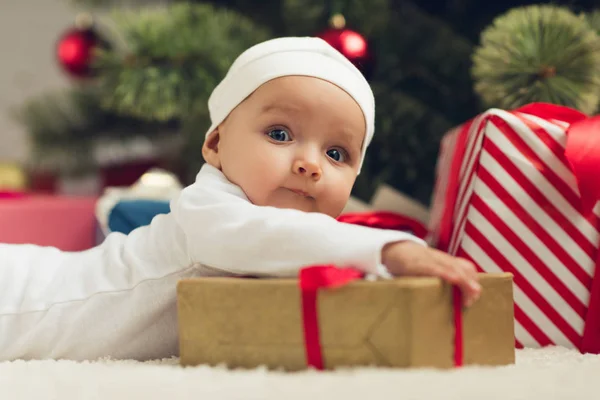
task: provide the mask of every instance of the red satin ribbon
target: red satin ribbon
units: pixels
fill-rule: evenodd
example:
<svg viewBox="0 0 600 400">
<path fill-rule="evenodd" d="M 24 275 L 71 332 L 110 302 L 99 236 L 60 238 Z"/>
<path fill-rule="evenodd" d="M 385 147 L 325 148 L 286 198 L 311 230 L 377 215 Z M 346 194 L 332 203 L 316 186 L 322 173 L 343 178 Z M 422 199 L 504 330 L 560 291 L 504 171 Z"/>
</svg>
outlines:
<svg viewBox="0 0 600 400">
<path fill-rule="evenodd" d="M 424 224 L 417 220 L 397 213 L 386 211 L 375 211 L 371 212 L 363 212 L 347 213 L 340 216 L 336 219 L 341 222 L 376 228 L 383 229 L 405 231 L 410 231 L 416 236 L 422 239 L 427 235 L 428 231 Z"/>
<path fill-rule="evenodd" d="M 518 112 L 536 116 L 546 120 L 557 120 L 571 124 L 589 118 L 586 114 L 568 107 L 547 103 L 532 103 L 514 110 L 514 112 Z"/>
<path fill-rule="evenodd" d="M 581 206 L 584 213 L 590 212 L 600 198 L 600 180 L 599 176 L 600 168 L 600 117 L 594 117 L 588 118 L 585 114 L 567 107 L 544 103 L 532 103 L 513 111 L 528 114 L 548 120 L 555 120 L 569 123 L 565 155 L 576 178 L 581 197 Z M 457 141 L 449 174 L 448 187 L 445 197 L 446 201 L 445 209 L 440 225 L 438 249 L 447 250 L 452 230 L 452 220 L 457 199 L 459 172 L 463 160 L 472 120 L 463 126 Z M 597 253 L 595 278 L 592 285 L 582 342 L 580 348 L 581 352 L 600 353 L 600 278 L 596 278 L 600 273 L 600 252 Z"/>
<path fill-rule="evenodd" d="M 452 286 L 453 306 L 453 312 L 455 333 L 454 340 L 454 363 L 455 367 L 459 367 L 463 366 L 464 349 L 463 330 L 462 310 L 463 300 L 461 291 L 458 286 Z"/>
<path fill-rule="evenodd" d="M 329 265 L 325 266 L 316 266 L 304 268 L 300 272 L 299 283 L 302 295 L 302 304 L 304 331 L 304 339 L 307 365 L 323 371 L 324 365 L 320 338 L 317 302 L 318 290 L 338 288 L 363 277 L 363 273 L 353 268 L 338 268 L 334 266 Z M 453 300 L 455 331 L 455 349 L 454 360 L 455 366 L 462 366 L 463 360 L 462 298 L 459 287 L 453 287 Z"/>
<path fill-rule="evenodd" d="M 318 290 L 322 288 L 333 288 L 340 287 L 351 282 L 362 278 L 363 274 L 359 270 L 348 268 L 337 268 L 334 266 L 315 266 L 302 269 L 300 273 L 299 283 L 302 294 L 302 304 L 304 328 L 305 350 L 308 365 L 320 370 L 324 369 L 320 338 L 317 305 L 317 300 Z"/>
</svg>

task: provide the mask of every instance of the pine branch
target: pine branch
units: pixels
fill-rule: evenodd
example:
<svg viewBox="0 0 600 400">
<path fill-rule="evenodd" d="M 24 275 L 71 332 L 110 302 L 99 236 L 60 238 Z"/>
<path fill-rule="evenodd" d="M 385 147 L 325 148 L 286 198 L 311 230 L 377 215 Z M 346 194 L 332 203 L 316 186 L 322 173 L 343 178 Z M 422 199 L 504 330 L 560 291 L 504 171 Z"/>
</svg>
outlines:
<svg viewBox="0 0 600 400">
<path fill-rule="evenodd" d="M 598 34 L 600 34 L 600 10 L 595 10 L 586 14 L 585 15 L 586 19 L 591 28 Z"/>
<path fill-rule="evenodd" d="M 478 111 L 476 98 L 472 88 L 472 81 L 469 74 L 470 66 L 470 56 L 474 45 L 469 40 L 453 31 L 449 25 L 439 19 L 426 14 L 413 5 L 399 2 L 394 5 L 388 28 L 378 39 L 378 59 L 381 66 L 375 79 L 382 81 L 395 88 L 411 95 L 457 124 L 469 118 Z"/>
<path fill-rule="evenodd" d="M 103 96 L 103 105 L 120 113 L 147 120 L 184 119 L 200 108 L 205 107 L 211 91 L 225 74 L 233 60 L 244 50 L 268 37 L 265 31 L 257 27 L 248 19 L 232 11 L 218 10 L 207 4 L 177 4 L 167 8 L 147 9 L 130 12 L 115 13 L 114 18 L 119 28 L 119 35 L 124 38 L 125 49 L 115 48 L 100 52 L 97 64 Z"/>
<path fill-rule="evenodd" d="M 386 100 L 378 103 L 376 110 L 377 126 L 373 141 L 367 153 L 363 170 L 357 179 L 353 194 L 367 201 L 381 183 L 387 183 L 425 204 L 429 203 L 435 177 L 435 165 L 441 137 L 456 124 L 431 107 L 408 94 L 394 89 L 383 83 L 373 85 L 375 96 Z"/>
<path fill-rule="evenodd" d="M 117 6 L 122 7 L 128 6 L 135 7 L 148 6 L 152 4 L 164 4 L 166 0 L 65 0 L 74 6 L 79 7 L 83 7 L 95 9 L 104 9 Z"/>
<path fill-rule="evenodd" d="M 600 98 L 600 38 L 582 17 L 577 16 L 566 8 L 553 6 L 529 6 L 514 9 L 496 19 L 493 24 L 484 30 L 481 37 L 481 44 L 476 50 L 473 56 L 474 63 L 472 74 L 476 81 L 475 89 L 487 106 L 511 109 L 532 102 L 547 102 L 571 107 L 590 114 L 596 111 Z"/>
<path fill-rule="evenodd" d="M 91 86 L 72 90 L 49 93 L 31 99 L 14 111 L 14 118 L 25 127 L 29 134 L 33 147 L 33 154 L 29 163 L 30 169 L 56 172 L 69 175 L 80 174 L 110 164 L 128 161 L 137 157 L 156 156 L 167 156 L 180 145 L 177 134 L 178 124 L 175 120 L 162 123 L 145 123 L 134 118 L 118 115 L 101 107 L 97 91 Z"/>
</svg>

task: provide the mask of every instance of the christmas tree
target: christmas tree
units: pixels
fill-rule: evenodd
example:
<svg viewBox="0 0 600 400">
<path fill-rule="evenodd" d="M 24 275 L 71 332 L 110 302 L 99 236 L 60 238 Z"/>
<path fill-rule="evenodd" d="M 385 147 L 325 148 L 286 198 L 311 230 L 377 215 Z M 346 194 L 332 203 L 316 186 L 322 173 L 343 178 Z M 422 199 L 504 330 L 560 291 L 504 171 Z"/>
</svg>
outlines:
<svg viewBox="0 0 600 400">
<path fill-rule="evenodd" d="M 473 43 L 453 31 L 451 27 L 411 4 L 385 0 L 346 0 L 325 2 L 318 0 L 279 0 L 259 2 L 245 0 L 181 1 L 166 6 L 122 7 L 122 2 L 103 0 L 70 0 L 80 6 L 88 6 L 91 10 L 113 8 L 109 18 L 97 20 L 97 32 L 108 44 L 99 47 L 93 66 L 94 77 L 79 81 L 70 93 L 52 94 L 30 101 L 19 114 L 32 136 L 35 150 L 31 168 L 70 174 L 99 167 L 120 147 L 124 161 L 145 152 L 136 148 L 136 143 L 149 154 L 165 159 L 170 168 L 180 173 L 185 183 L 191 180 L 202 164 L 201 153 L 204 132 L 209 125 L 206 103 L 208 96 L 235 57 L 253 44 L 271 37 L 317 35 L 326 30 L 332 15 L 341 14 L 347 27 L 367 39 L 372 61 L 363 68 L 376 96 L 376 134 L 353 194 L 367 201 L 380 183 L 386 183 L 427 204 L 432 190 L 435 162 L 441 136 L 450 128 L 469 118 L 478 111 L 469 71 Z"/>
</svg>

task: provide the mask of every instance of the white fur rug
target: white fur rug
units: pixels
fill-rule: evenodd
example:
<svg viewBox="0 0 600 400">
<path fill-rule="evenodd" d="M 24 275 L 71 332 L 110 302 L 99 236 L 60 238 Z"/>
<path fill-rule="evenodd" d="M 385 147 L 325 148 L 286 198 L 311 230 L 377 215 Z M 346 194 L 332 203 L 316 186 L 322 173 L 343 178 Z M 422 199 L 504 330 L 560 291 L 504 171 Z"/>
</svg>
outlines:
<svg viewBox="0 0 600 400">
<path fill-rule="evenodd" d="M 230 371 L 223 368 L 196 367 L 192 368 L 179 367 L 176 359 L 145 362 L 100 360 L 96 362 L 46 361 L 20 361 L 0 363 L 0 399 L 78 399 L 141 399 L 145 400 L 158 399 L 242 399 L 247 400 L 340 399 L 381 400 L 385 399 L 404 400 L 415 399 L 424 400 L 439 399 L 450 400 L 567 399 L 585 399 L 600 398 L 600 356 L 586 355 L 560 348 L 549 348 L 541 350 L 518 350 L 516 365 L 498 368 L 483 368 L 471 367 L 448 371 L 426 370 L 389 370 L 370 368 L 321 373 L 314 371 L 294 373 L 269 372 L 263 369 Z"/>
</svg>

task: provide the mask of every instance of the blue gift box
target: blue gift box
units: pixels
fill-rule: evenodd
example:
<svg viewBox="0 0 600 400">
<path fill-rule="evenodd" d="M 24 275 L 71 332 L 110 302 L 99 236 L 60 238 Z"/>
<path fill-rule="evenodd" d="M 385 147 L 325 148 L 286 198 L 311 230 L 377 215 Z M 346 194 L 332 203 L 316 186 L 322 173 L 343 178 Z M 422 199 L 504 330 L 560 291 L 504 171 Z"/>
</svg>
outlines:
<svg viewBox="0 0 600 400">
<path fill-rule="evenodd" d="M 108 227 L 111 232 L 119 232 L 127 234 L 139 227 L 149 225 L 152 220 L 156 215 L 163 214 L 168 214 L 170 211 L 170 206 L 168 201 L 147 200 L 122 200 L 116 204 L 110 212 L 108 219 Z"/>
</svg>

